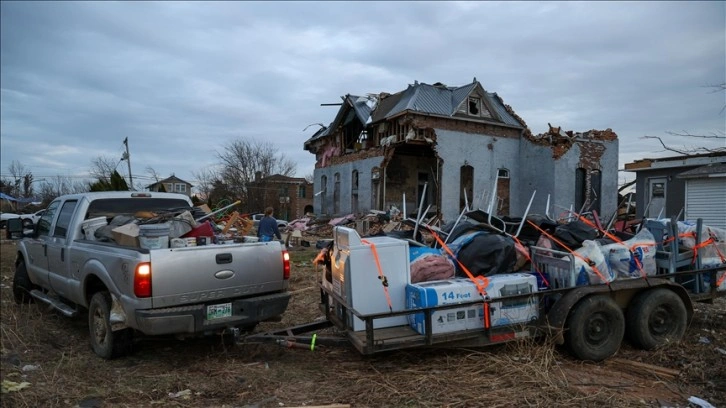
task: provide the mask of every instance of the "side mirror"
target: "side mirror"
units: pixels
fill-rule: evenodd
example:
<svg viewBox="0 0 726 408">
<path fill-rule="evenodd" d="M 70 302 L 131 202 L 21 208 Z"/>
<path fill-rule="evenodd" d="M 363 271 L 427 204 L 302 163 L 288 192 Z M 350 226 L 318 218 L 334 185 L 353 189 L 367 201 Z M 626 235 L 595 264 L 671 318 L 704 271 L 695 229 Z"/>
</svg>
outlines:
<svg viewBox="0 0 726 408">
<path fill-rule="evenodd" d="M 6 221 L 6 239 L 21 239 L 23 236 L 23 224 L 21 218 L 14 218 Z"/>
</svg>

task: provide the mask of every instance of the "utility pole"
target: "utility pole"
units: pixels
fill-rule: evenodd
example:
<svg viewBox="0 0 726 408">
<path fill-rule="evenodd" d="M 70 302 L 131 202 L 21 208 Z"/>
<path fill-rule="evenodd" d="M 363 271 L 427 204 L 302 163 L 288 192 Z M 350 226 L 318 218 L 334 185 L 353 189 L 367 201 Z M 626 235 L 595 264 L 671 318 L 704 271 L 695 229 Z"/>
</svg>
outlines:
<svg viewBox="0 0 726 408">
<path fill-rule="evenodd" d="M 123 142 L 125 146 L 126 150 L 126 151 L 122 156 L 122 160 L 126 160 L 127 161 L 129 176 L 129 187 L 131 191 L 135 190 L 133 185 L 131 169 L 130 158 L 128 144 L 128 137 L 126 137 Z"/>
</svg>

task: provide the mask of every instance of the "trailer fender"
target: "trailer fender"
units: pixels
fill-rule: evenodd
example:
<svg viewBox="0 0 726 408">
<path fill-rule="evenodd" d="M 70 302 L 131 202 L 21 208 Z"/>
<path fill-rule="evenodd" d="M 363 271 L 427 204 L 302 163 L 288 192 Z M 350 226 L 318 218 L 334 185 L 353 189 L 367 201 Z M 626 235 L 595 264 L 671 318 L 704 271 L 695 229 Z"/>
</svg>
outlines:
<svg viewBox="0 0 726 408">
<path fill-rule="evenodd" d="M 564 326 L 571 309 L 582 299 L 593 294 L 608 294 L 616 300 L 621 308 L 625 309 L 632 298 L 640 292 L 657 287 L 667 287 L 674 292 L 682 299 L 687 311 L 689 325 L 693 316 L 693 306 L 692 301 L 684 287 L 676 283 L 663 279 L 651 279 L 647 281 L 640 279 L 613 280 L 610 285 L 598 285 L 577 287 L 566 293 L 552 306 L 547 314 L 547 330 L 557 344 L 564 344 Z"/>
</svg>

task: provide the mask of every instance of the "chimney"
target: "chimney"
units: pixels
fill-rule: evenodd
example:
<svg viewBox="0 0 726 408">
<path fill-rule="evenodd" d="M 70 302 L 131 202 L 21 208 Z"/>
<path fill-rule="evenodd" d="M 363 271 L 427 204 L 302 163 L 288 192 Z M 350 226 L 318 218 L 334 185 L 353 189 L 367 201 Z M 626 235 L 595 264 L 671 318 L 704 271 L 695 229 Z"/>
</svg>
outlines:
<svg viewBox="0 0 726 408">
<path fill-rule="evenodd" d="M 262 172 L 260 171 L 256 171 L 255 174 L 255 182 L 259 182 L 261 178 Z"/>
</svg>

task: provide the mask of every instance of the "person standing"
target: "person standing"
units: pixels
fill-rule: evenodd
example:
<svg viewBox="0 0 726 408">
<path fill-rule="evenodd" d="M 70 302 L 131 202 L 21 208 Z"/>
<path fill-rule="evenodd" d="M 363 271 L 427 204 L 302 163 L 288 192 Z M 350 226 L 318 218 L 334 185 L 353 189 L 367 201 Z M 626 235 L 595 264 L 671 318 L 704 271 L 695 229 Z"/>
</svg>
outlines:
<svg viewBox="0 0 726 408">
<path fill-rule="evenodd" d="M 265 210 L 264 217 L 260 221 L 258 225 L 258 230 L 257 235 L 261 242 L 267 242 L 272 241 L 273 237 L 277 237 L 278 241 L 281 239 L 281 235 L 279 231 L 276 219 L 272 216 L 273 214 L 273 208 L 268 206 Z"/>
</svg>

